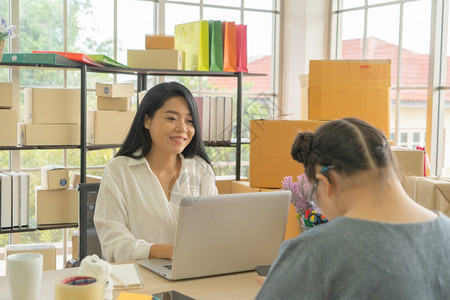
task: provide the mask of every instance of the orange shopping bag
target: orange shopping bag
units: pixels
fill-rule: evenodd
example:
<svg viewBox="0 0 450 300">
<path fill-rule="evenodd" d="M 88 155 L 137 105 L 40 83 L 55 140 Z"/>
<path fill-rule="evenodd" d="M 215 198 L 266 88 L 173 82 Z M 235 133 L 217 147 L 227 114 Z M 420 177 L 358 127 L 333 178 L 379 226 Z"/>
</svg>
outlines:
<svg viewBox="0 0 450 300">
<path fill-rule="evenodd" d="M 223 49 L 223 72 L 237 72 L 236 59 L 236 37 L 235 22 L 222 22 Z"/>
<path fill-rule="evenodd" d="M 239 24 L 235 26 L 236 30 L 236 54 L 237 64 L 236 62 L 238 72 L 244 72 L 248 73 L 247 64 L 247 25 Z"/>
</svg>

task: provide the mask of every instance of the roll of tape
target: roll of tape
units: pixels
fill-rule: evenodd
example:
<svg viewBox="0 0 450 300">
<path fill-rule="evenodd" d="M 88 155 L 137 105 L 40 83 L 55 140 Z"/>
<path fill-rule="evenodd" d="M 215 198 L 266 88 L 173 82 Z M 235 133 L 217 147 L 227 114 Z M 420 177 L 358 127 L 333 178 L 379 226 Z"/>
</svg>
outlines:
<svg viewBox="0 0 450 300">
<path fill-rule="evenodd" d="M 54 300 L 77 300 L 81 299 L 86 300 L 100 300 L 104 299 L 104 287 L 103 282 L 94 277 L 84 276 L 78 276 L 72 277 L 65 278 L 55 284 L 55 289 Z"/>
</svg>

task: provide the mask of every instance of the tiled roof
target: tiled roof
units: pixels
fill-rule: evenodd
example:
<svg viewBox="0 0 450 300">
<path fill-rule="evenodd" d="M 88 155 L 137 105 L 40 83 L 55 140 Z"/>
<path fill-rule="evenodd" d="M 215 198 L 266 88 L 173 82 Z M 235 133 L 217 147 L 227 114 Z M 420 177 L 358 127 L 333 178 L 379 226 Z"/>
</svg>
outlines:
<svg viewBox="0 0 450 300">
<path fill-rule="evenodd" d="M 428 73 L 429 55 L 416 53 L 404 48 L 401 53 L 402 57 L 402 67 L 401 82 L 400 86 L 405 87 L 422 87 L 427 86 L 428 80 Z M 398 46 L 374 37 L 370 37 L 367 41 L 367 59 L 391 59 L 391 86 L 397 86 L 398 58 Z M 349 40 L 344 40 L 342 46 L 342 59 L 362 59 L 362 39 L 351 39 Z M 427 91 L 402 91 L 400 96 L 402 100 L 411 101 L 426 101 Z M 450 74 L 450 68 L 447 68 L 447 79 Z M 450 94 L 447 98 L 450 100 Z"/>
<path fill-rule="evenodd" d="M 404 48 L 402 50 L 402 64 L 401 87 L 423 87 L 427 86 L 428 80 L 428 71 L 429 55 L 417 53 Z M 271 68 L 271 62 L 272 56 L 263 56 L 248 63 L 248 69 L 249 73 L 256 73 L 267 74 L 267 76 L 259 77 L 248 77 L 244 76 L 243 87 L 245 91 L 255 93 L 270 92 L 270 84 L 272 79 Z M 375 37 L 369 37 L 367 41 L 367 59 L 387 59 L 391 60 L 391 86 L 397 86 L 398 58 L 398 46 L 387 42 Z M 342 41 L 342 59 L 362 59 L 363 47 L 362 39 L 350 39 Z M 236 78 L 218 77 L 209 77 L 207 81 L 220 89 L 235 90 L 237 85 Z M 427 93 L 424 89 L 423 91 L 412 90 L 410 91 L 401 91 L 401 99 L 407 101 L 426 101 Z M 447 74 L 448 82 L 450 82 L 450 56 L 447 62 Z M 246 82 L 253 82 L 248 90 Z M 447 93 L 447 101 L 450 101 L 450 93 Z"/>
<path fill-rule="evenodd" d="M 255 59 L 248 63 L 248 72 L 250 73 L 267 74 L 267 76 L 252 76 L 254 77 L 244 76 L 243 79 L 243 90 L 247 92 L 257 93 L 258 94 L 262 92 L 268 93 L 271 92 L 270 84 L 271 80 L 271 60 L 272 56 L 262 56 L 261 58 Z M 208 77 L 208 83 L 212 84 L 220 89 L 231 90 L 235 90 L 237 87 L 237 79 L 234 77 Z M 251 82 L 250 89 L 247 88 L 247 83 Z"/>
</svg>

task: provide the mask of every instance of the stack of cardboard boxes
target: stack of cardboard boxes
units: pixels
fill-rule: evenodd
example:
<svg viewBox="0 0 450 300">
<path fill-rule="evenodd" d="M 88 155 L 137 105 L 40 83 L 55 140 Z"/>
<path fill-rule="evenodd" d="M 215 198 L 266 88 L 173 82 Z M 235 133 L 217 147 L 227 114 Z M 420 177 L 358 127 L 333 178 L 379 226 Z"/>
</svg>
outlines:
<svg viewBox="0 0 450 300">
<path fill-rule="evenodd" d="M 145 35 L 145 50 L 135 49 L 128 49 L 127 54 L 127 65 L 131 68 L 158 69 L 179 70 L 183 70 L 184 66 L 184 51 L 174 50 L 174 36 L 160 35 Z"/>
<path fill-rule="evenodd" d="M 301 88 L 301 115 L 303 120 L 250 120 L 250 159 L 249 182 L 233 182 L 234 191 L 241 192 L 246 191 L 251 192 L 276 190 L 280 189 L 284 177 L 289 176 L 296 177 L 304 172 L 303 166 L 292 159 L 291 154 L 291 147 L 298 132 L 309 131 L 313 132 L 327 121 L 351 116 L 363 119 L 388 134 L 389 130 L 389 113 L 390 61 L 311 61 L 310 68 L 310 76 L 300 76 Z M 404 151 L 400 149 L 394 155 L 399 162 L 401 172 L 405 175 L 423 176 L 423 151 L 416 150 Z M 291 205 L 286 234 L 287 238 L 296 236 L 299 232 L 294 205 Z"/>
<path fill-rule="evenodd" d="M 313 120 L 331 120 L 349 117 L 356 117 L 362 119 L 381 130 L 388 136 L 390 132 L 390 94 L 391 64 L 389 60 L 310 60 L 308 87 L 308 119 Z"/>
<path fill-rule="evenodd" d="M 13 105 L 13 90 L 11 82 L 0 82 L 0 128 L 3 130 L 0 130 L 0 146 L 17 146 L 17 111 L 12 109 Z"/>
<path fill-rule="evenodd" d="M 78 223 L 78 194 L 77 190 L 69 185 L 69 174 L 67 169 L 62 166 L 53 165 L 51 166 L 46 166 L 41 168 L 41 186 L 35 186 L 35 194 L 36 222 L 38 226 L 52 225 L 59 224 Z"/>
<path fill-rule="evenodd" d="M 87 134 L 87 140 L 88 144 L 121 144 L 124 140 L 130 128 L 136 112 L 131 110 L 131 100 L 134 94 L 134 83 L 96 83 L 97 109 L 88 111 Z"/>
<path fill-rule="evenodd" d="M 310 61 L 310 76 L 301 76 L 302 96 L 302 103 L 308 98 L 308 104 L 302 104 L 302 116 L 307 117 L 307 120 L 250 120 L 250 187 L 257 188 L 281 188 L 281 183 L 284 177 L 289 176 L 296 177 L 304 172 L 303 166 L 291 159 L 291 147 L 298 132 L 310 131 L 314 132 L 316 128 L 330 120 L 353 116 L 363 119 L 387 133 L 389 132 L 389 111 L 390 61 Z M 308 116 L 303 112 L 308 109 Z"/>
<path fill-rule="evenodd" d="M 81 98 L 80 89 L 56 88 L 25 88 L 24 93 L 24 116 L 25 124 L 19 124 L 19 144 L 24 146 L 33 145 L 80 145 L 80 96 Z"/>
<path fill-rule="evenodd" d="M 240 191 L 244 187 L 256 191 L 260 191 L 279 190 L 284 177 L 291 176 L 295 179 L 296 177 L 304 172 L 303 166 L 293 160 L 290 153 L 293 142 L 298 132 L 305 131 L 313 131 L 321 125 L 325 123 L 324 121 L 300 120 L 252 120 L 250 123 L 250 154 L 249 183 L 235 183 L 235 185 L 240 184 Z M 296 236 L 300 233 L 295 211 L 295 207 L 291 204 L 289 211 L 288 221 L 285 238 L 292 238 Z"/>
</svg>

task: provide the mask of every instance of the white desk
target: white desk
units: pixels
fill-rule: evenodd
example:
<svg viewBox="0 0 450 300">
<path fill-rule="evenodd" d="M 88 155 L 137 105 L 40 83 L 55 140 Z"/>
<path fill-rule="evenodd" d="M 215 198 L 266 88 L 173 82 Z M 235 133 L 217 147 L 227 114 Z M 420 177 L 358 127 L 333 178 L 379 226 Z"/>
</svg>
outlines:
<svg viewBox="0 0 450 300">
<path fill-rule="evenodd" d="M 144 281 L 144 287 L 140 289 L 123 290 L 114 292 L 114 300 L 123 291 L 135 293 L 150 294 L 171 290 L 175 290 L 196 299 L 254 299 L 260 289 L 260 285 L 256 281 L 257 274 L 253 271 L 226 275 L 208 277 L 195 279 L 172 281 L 167 280 L 143 267 L 138 266 Z M 39 300 L 54 299 L 54 283 L 62 278 L 76 275 L 77 268 L 67 269 L 43 272 L 43 277 Z M 0 300 L 10 300 L 10 293 L 8 283 L 8 278 L 5 276 L 0 276 Z"/>
</svg>

